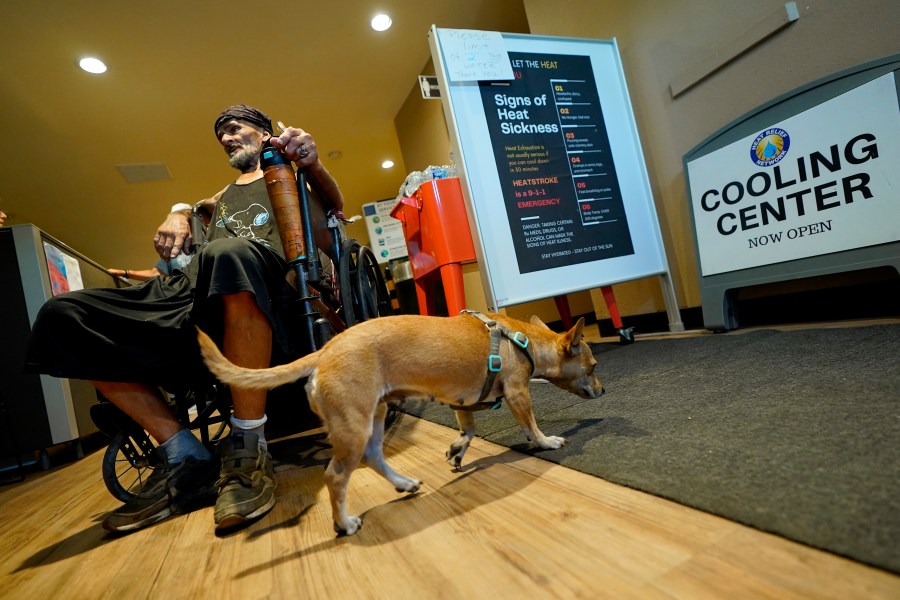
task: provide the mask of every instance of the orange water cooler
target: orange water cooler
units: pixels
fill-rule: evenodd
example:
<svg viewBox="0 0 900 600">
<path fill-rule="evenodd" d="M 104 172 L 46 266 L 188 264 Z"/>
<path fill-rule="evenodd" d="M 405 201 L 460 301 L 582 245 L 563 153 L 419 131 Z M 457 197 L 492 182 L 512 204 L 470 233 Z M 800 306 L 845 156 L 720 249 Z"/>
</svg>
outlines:
<svg viewBox="0 0 900 600">
<path fill-rule="evenodd" d="M 461 264 L 475 261 L 475 254 L 459 180 L 455 177 L 425 181 L 418 189 L 413 197 L 402 197 L 391 211 L 391 215 L 402 223 L 415 283 L 420 314 L 427 315 L 436 315 L 436 301 L 433 289 L 438 277 L 443 286 L 448 312 L 453 317 L 466 307 Z"/>
</svg>

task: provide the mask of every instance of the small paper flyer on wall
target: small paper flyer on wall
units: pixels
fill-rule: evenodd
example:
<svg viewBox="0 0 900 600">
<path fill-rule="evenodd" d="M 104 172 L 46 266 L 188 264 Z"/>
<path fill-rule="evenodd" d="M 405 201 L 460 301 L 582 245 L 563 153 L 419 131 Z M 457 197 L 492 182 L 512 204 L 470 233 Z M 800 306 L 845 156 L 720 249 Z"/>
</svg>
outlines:
<svg viewBox="0 0 900 600">
<path fill-rule="evenodd" d="M 66 292 L 83 289 L 80 267 L 76 259 L 64 253 L 56 247 L 44 241 L 44 247 L 52 292 L 55 297 Z"/>
<path fill-rule="evenodd" d="M 394 198 L 363 204 L 363 211 L 371 248 L 379 264 L 385 264 L 395 259 L 408 257 L 408 251 L 401 221 L 391 216 L 391 211 L 397 202 Z"/>
</svg>

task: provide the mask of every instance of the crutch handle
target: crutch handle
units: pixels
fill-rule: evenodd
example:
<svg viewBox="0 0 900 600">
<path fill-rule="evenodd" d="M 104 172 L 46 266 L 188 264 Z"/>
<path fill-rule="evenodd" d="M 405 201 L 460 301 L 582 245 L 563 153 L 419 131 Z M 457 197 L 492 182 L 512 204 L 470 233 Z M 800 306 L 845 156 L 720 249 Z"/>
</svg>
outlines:
<svg viewBox="0 0 900 600">
<path fill-rule="evenodd" d="M 261 152 L 260 162 L 263 169 L 266 188 L 274 213 L 285 257 L 288 262 L 306 258 L 306 251 L 303 233 L 303 221 L 300 207 L 297 184 L 292 165 L 278 149 L 266 142 Z"/>
</svg>

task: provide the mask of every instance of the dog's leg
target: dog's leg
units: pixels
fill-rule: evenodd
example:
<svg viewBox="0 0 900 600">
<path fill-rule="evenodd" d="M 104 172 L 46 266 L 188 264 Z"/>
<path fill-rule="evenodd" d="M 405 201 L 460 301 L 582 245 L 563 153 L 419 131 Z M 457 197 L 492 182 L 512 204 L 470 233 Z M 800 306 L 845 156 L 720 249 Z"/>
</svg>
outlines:
<svg viewBox="0 0 900 600">
<path fill-rule="evenodd" d="M 386 463 L 383 453 L 384 424 L 388 406 L 382 402 L 377 406 L 374 418 L 372 434 L 366 446 L 363 457 L 364 462 L 389 481 L 398 492 L 417 492 L 421 485 L 421 481 L 403 476 L 397 473 Z"/>
<path fill-rule="evenodd" d="M 460 437 L 452 443 L 446 454 L 447 462 L 456 468 L 460 468 L 463 457 L 469 446 L 475 434 L 475 420 L 474 415 L 471 411 L 461 410 L 456 410 L 455 412 L 460 431 Z"/>
<path fill-rule="evenodd" d="M 325 471 L 324 478 L 330 497 L 335 531 L 340 535 L 352 535 L 358 531 L 362 525 L 361 517 L 347 513 L 346 500 L 350 477 L 361 461 L 367 443 L 372 433 L 370 422 L 358 414 L 353 414 L 351 403 L 342 404 L 325 402 L 328 397 L 322 389 L 321 377 L 317 377 L 314 385 L 307 384 L 307 391 L 310 397 L 310 403 L 318 409 L 332 446 L 332 458 Z M 336 397 L 350 397 L 355 390 L 332 390 Z M 359 390 L 364 394 L 366 390 Z"/>
<path fill-rule="evenodd" d="M 348 514 L 346 508 L 346 499 L 350 476 L 359 464 L 363 450 L 362 444 L 352 447 L 343 446 L 339 447 L 332 438 L 333 450 L 333 456 L 325 471 L 324 478 L 330 497 L 335 531 L 340 535 L 352 535 L 358 531 L 362 525 L 362 519 L 358 516 Z"/>
<path fill-rule="evenodd" d="M 519 393 L 508 393 L 506 397 L 508 405 L 516 421 L 520 426 L 527 440 L 531 443 L 543 449 L 557 449 L 569 442 L 565 438 L 557 436 L 546 436 L 538 427 L 533 412 L 530 394 L 521 392 Z"/>
</svg>

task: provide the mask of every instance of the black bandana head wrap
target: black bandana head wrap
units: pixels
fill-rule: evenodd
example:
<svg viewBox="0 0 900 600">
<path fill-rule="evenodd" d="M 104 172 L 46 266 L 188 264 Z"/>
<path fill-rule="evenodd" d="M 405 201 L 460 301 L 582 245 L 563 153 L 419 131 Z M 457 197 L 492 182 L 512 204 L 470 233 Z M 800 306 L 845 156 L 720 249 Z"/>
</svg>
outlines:
<svg viewBox="0 0 900 600">
<path fill-rule="evenodd" d="M 214 131 L 218 138 L 218 132 L 221 125 L 233 119 L 248 122 L 259 127 L 271 135 L 274 133 L 270 117 L 258 109 L 244 104 L 238 104 L 226 108 L 217 118 L 214 125 Z"/>
</svg>

